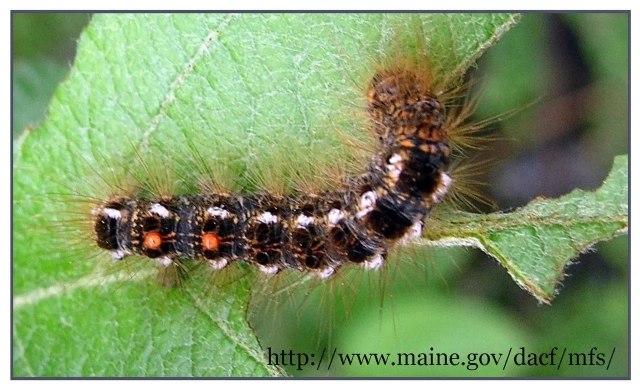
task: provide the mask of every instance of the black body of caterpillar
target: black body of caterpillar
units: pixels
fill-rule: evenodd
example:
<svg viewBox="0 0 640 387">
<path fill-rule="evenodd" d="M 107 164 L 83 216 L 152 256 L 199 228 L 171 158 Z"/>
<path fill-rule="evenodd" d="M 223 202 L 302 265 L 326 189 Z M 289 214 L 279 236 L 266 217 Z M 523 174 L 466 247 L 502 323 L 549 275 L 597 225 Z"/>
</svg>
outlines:
<svg viewBox="0 0 640 387">
<path fill-rule="evenodd" d="M 114 258 L 121 259 L 129 255 L 137 255 L 157 259 L 167 267 L 177 260 L 189 259 L 208 262 L 214 269 L 220 269 L 233 262 L 240 261 L 256 266 L 265 273 L 274 274 L 283 269 L 294 269 L 328 277 L 344 264 L 359 264 L 369 269 L 381 267 L 389 249 L 402 238 L 411 235 L 420 236 L 423 219 L 434 205 L 441 201 L 452 181 L 446 171 L 450 156 L 444 107 L 421 78 L 410 71 L 399 69 L 378 72 L 369 86 L 367 110 L 381 144 L 364 175 L 348 177 L 342 189 L 336 191 L 284 196 L 261 194 L 212 194 L 186 195 L 148 199 L 117 197 L 103 203 L 92 210 L 96 241 L 100 248 L 110 251 Z"/>
</svg>

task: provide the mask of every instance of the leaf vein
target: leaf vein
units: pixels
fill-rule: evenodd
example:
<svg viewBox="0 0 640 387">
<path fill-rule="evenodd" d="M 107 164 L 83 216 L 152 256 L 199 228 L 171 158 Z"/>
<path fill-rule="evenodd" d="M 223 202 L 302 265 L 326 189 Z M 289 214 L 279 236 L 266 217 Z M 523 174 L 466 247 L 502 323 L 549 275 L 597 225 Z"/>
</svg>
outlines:
<svg viewBox="0 0 640 387">
<path fill-rule="evenodd" d="M 166 116 L 169 106 L 174 102 L 176 91 L 182 87 L 188 75 L 192 73 L 196 64 L 208 51 L 209 46 L 218 39 L 220 32 L 226 28 L 232 20 L 239 16 L 236 14 L 229 14 L 225 20 L 216 28 L 208 34 L 196 52 L 189 61 L 186 62 L 181 72 L 170 86 L 169 91 L 162 103 L 161 103 L 159 112 L 153 117 L 149 126 L 145 131 L 142 140 L 138 149 L 145 150 L 148 145 L 150 136 L 154 133 L 163 117 Z"/>
</svg>

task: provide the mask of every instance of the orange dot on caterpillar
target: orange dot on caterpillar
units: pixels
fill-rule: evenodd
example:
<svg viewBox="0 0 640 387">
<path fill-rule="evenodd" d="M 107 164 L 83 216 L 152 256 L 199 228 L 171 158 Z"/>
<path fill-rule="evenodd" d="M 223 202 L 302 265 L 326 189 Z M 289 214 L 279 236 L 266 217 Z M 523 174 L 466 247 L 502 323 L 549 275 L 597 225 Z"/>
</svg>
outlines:
<svg viewBox="0 0 640 387">
<path fill-rule="evenodd" d="M 160 248 L 162 243 L 162 236 L 157 232 L 149 232 L 144 235 L 144 239 L 143 244 L 145 248 L 153 250 L 156 250 Z"/>
<path fill-rule="evenodd" d="M 217 250 L 219 247 L 220 243 L 220 239 L 216 234 L 212 233 L 207 233 L 202 235 L 202 244 L 204 249 L 207 250 Z"/>
</svg>

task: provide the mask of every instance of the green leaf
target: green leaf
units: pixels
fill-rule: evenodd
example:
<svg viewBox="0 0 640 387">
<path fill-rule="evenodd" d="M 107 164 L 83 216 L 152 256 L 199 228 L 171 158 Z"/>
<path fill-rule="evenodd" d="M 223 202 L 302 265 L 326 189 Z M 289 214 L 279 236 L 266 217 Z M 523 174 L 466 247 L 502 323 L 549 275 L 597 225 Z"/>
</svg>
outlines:
<svg viewBox="0 0 640 387">
<path fill-rule="evenodd" d="M 256 181 L 248 171 L 270 172 L 282 181 L 284 176 L 311 176 L 296 159 L 284 167 L 275 155 L 286 154 L 335 164 L 350 162 L 327 126 L 363 127 L 354 111 L 353 96 L 361 92 L 361 75 L 393 44 L 394 32 L 419 22 L 429 40 L 430 52 L 443 69 L 460 75 L 519 18 L 508 14 L 425 14 L 418 16 L 399 14 L 117 14 L 97 14 L 80 39 L 77 57 L 69 77 L 56 91 L 43 124 L 36 130 L 25 132 L 14 151 L 13 376 L 278 376 L 282 371 L 269 365 L 245 317 L 253 275 L 240 266 L 237 280 L 220 285 L 207 276 L 198 278 L 204 284 L 175 291 L 163 291 L 150 278 L 149 261 L 114 262 L 125 269 L 108 269 L 73 240 L 63 249 L 55 243 L 64 235 L 49 222 L 79 215 L 72 213 L 80 194 L 69 196 L 69 192 L 87 192 L 102 178 L 110 180 L 110 169 L 140 164 L 139 160 L 164 155 L 164 160 L 193 160 L 194 145 L 199 155 L 221 171 L 221 179 L 235 179 L 250 190 Z M 90 194 L 103 200 L 111 191 L 97 191 Z M 186 163 L 185 174 L 195 164 Z M 162 170 L 166 164 L 149 165 Z M 65 223 L 65 230 L 77 224 Z"/>
<path fill-rule="evenodd" d="M 426 227 L 425 237 L 431 241 L 424 244 L 460 246 L 466 245 L 478 247 L 498 260 L 521 287 L 531 293 L 542 302 L 549 303 L 555 294 L 558 284 L 563 280 L 565 268 L 572 259 L 598 242 L 608 240 L 628 231 L 628 159 L 626 155 L 616 157 L 611 173 L 599 190 L 592 192 L 577 190 L 558 199 L 538 198 L 524 207 L 509 213 L 496 213 L 485 215 L 477 215 L 455 211 L 435 211 Z"/>
</svg>

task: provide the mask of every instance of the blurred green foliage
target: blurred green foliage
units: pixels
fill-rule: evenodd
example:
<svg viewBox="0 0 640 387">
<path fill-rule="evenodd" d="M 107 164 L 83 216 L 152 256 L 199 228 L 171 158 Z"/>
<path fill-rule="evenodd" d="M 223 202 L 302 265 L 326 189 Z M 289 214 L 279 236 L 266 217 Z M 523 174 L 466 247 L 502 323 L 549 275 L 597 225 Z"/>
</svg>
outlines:
<svg viewBox="0 0 640 387">
<path fill-rule="evenodd" d="M 593 347 L 608 354 L 615 348 L 615 355 L 608 370 L 602 366 L 526 367 L 489 367 L 471 371 L 461 367 L 350 367 L 326 371 L 286 369 L 294 375 L 316 376 L 337 375 L 362 376 L 387 375 L 406 376 L 625 377 L 629 375 L 629 311 L 628 236 L 620 237 L 583 255 L 570 269 L 560 294 L 551 306 L 542 306 L 514 283 L 504 270 L 484 254 L 457 249 L 436 253 L 409 250 L 400 270 L 388 274 L 389 284 L 368 283 L 366 278 L 345 276 L 345 281 L 364 281 L 364 289 L 352 295 L 319 290 L 300 309 L 281 310 L 275 320 L 268 308 L 252 316 L 265 347 L 320 353 L 328 344 L 342 352 L 429 352 L 431 347 L 440 352 L 502 352 L 523 347 L 529 352 L 547 352 L 554 348 L 587 352 Z M 489 192 L 503 210 L 523 205 L 538 195 L 559 196 L 576 188 L 593 189 L 600 185 L 610 168 L 615 155 L 628 153 L 628 70 L 629 15 L 625 14 L 526 14 L 521 22 L 479 60 L 476 74 L 483 94 L 477 113 L 479 119 L 526 106 L 515 116 L 492 129 L 507 141 L 497 142 L 489 153 L 497 161 L 484 176 L 490 183 Z M 75 40 L 90 17 L 83 14 L 13 14 L 13 135 L 17 135 L 26 126 L 41 121 L 54 87 L 64 78 L 72 58 Z"/>
<path fill-rule="evenodd" d="M 75 50 L 76 41 L 80 33 L 90 19 L 89 14 L 71 13 L 58 14 L 42 13 L 13 13 L 12 18 L 13 90 L 13 116 L 12 129 L 14 136 L 20 134 L 27 125 L 35 125 L 44 119 L 46 107 L 57 84 L 61 82 L 70 69 Z"/>
</svg>

